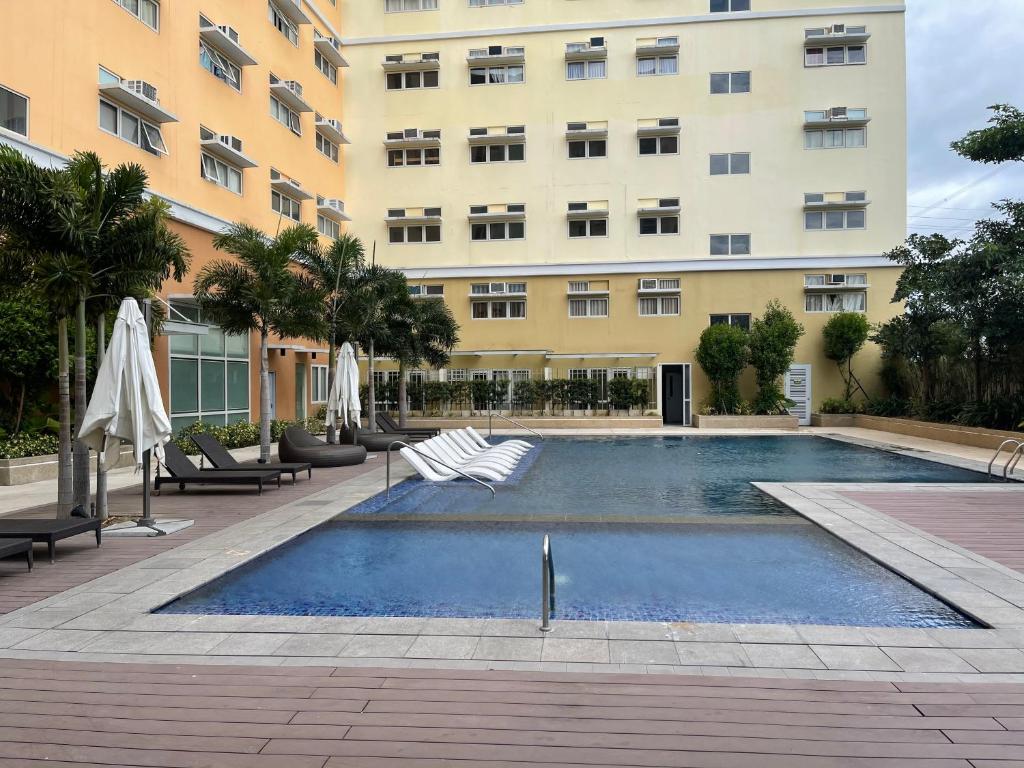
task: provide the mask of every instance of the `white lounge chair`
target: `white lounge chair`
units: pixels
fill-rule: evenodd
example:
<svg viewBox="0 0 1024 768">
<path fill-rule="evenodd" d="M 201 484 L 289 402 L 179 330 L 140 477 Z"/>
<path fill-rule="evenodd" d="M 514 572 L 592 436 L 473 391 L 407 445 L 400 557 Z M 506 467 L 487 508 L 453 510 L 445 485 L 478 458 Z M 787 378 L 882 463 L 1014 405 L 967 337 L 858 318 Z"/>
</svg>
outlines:
<svg viewBox="0 0 1024 768">
<path fill-rule="evenodd" d="M 465 430 L 481 448 L 492 448 L 496 447 L 487 442 L 473 426 L 467 426 Z M 528 450 L 533 448 L 533 445 L 525 441 L 517 439 L 510 439 L 502 442 L 500 445 L 518 446 Z"/>
<path fill-rule="evenodd" d="M 456 430 L 443 435 L 457 445 L 462 451 L 471 456 L 480 456 L 499 457 L 516 465 L 526 453 L 518 448 L 501 449 L 501 445 L 491 449 L 484 449 L 477 445 L 472 439 L 463 432 Z"/>
<path fill-rule="evenodd" d="M 436 469 L 429 464 L 427 460 L 409 448 L 401 448 L 399 453 L 424 479 L 433 482 L 445 482 L 459 479 L 459 474 L 445 467 L 438 465 Z M 479 479 L 500 482 L 504 478 L 484 468 L 471 468 L 464 468 L 460 470 L 466 474 Z"/>
<path fill-rule="evenodd" d="M 511 474 L 512 468 L 506 464 L 484 459 L 475 459 L 455 452 L 451 447 L 438 437 L 425 441 L 417 446 L 424 452 L 431 456 L 456 468 L 461 469 L 468 467 L 481 467 L 505 477 Z"/>
</svg>

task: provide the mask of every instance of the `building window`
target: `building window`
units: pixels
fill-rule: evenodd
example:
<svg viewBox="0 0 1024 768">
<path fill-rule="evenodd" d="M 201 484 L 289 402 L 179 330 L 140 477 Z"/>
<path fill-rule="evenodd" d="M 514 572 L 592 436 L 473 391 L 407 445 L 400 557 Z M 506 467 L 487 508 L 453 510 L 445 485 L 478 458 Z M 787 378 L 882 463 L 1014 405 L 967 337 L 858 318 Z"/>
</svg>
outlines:
<svg viewBox="0 0 1024 768">
<path fill-rule="evenodd" d="M 608 219 L 584 219 L 582 220 L 570 220 L 568 224 L 568 237 L 573 238 L 602 237 L 607 237 L 608 233 Z"/>
<path fill-rule="evenodd" d="M 523 4 L 524 0 L 469 0 L 469 7 L 474 8 L 496 6 L 502 6 Z"/>
<path fill-rule="evenodd" d="M 317 214 L 317 230 L 322 235 L 336 240 L 340 235 L 340 224 L 336 221 L 327 217 Z"/>
<path fill-rule="evenodd" d="M 238 194 L 242 194 L 242 175 L 241 171 L 206 153 L 201 153 L 201 177 L 215 184 Z"/>
<path fill-rule="evenodd" d="M 804 131 L 805 139 L 805 149 L 860 148 L 866 146 L 866 128 L 845 128 L 818 130 L 808 130 Z"/>
<path fill-rule="evenodd" d="M 338 145 L 330 141 L 319 132 L 317 132 L 315 138 L 316 150 L 335 163 L 338 163 L 339 157 L 339 149 Z"/>
<path fill-rule="evenodd" d="M 609 298 L 588 298 L 586 299 L 570 299 L 569 304 L 569 318 L 600 317 L 604 318 L 608 317 L 609 311 Z"/>
<path fill-rule="evenodd" d="M 334 84 L 337 84 L 337 67 L 321 54 L 319 50 L 314 50 L 314 64 L 317 69 Z"/>
<path fill-rule="evenodd" d="M 388 167 L 406 167 L 428 165 L 440 165 L 440 147 L 427 148 L 393 149 L 388 150 Z"/>
<path fill-rule="evenodd" d="M 0 127 L 27 137 L 28 133 L 28 120 L 29 102 L 28 98 L 0 85 Z"/>
<path fill-rule="evenodd" d="M 269 19 L 276 29 L 290 41 L 293 45 L 298 46 L 298 39 L 299 35 L 297 26 L 287 17 L 280 11 L 274 3 L 268 1 L 268 15 Z M 290 2 L 293 0 L 283 0 L 283 2 Z"/>
<path fill-rule="evenodd" d="M 651 216 L 641 216 L 639 219 L 639 235 L 675 235 L 679 234 L 679 220 L 680 218 L 678 214 L 671 215 Z"/>
<path fill-rule="evenodd" d="M 750 331 L 751 317 L 749 313 L 732 313 L 728 314 L 712 314 L 710 317 L 710 325 L 729 325 L 740 328 L 746 331 Z"/>
<path fill-rule="evenodd" d="M 811 274 L 805 275 L 805 280 L 804 284 L 806 288 L 812 288 L 832 286 L 862 286 L 867 287 L 868 283 L 866 273 L 857 273 L 847 274 L 842 273 L 838 274 Z"/>
<path fill-rule="evenodd" d="M 751 90 L 751 73 L 748 71 L 738 72 L 711 73 L 710 78 L 710 90 L 711 94 L 726 94 L 749 93 Z"/>
<path fill-rule="evenodd" d="M 270 113 L 273 118 L 287 127 L 294 133 L 300 137 L 302 133 L 301 126 L 301 122 L 299 114 L 291 110 L 271 94 L 270 99 Z"/>
<path fill-rule="evenodd" d="M 526 319 L 526 300 L 516 300 L 502 301 L 472 301 L 472 319 Z"/>
<path fill-rule="evenodd" d="M 750 0 L 710 0 L 710 13 L 740 12 L 751 10 Z"/>
<path fill-rule="evenodd" d="M 313 365 L 310 367 L 311 377 L 311 403 L 322 403 L 327 401 L 328 397 L 328 366 L 324 365 Z"/>
<path fill-rule="evenodd" d="M 276 190 L 271 190 L 272 210 L 281 215 L 291 219 L 297 222 L 301 220 L 301 204 L 300 202 L 283 194 Z"/>
<path fill-rule="evenodd" d="M 643 317 L 664 316 L 675 316 L 680 314 L 680 296 L 662 296 L 660 297 L 640 297 L 638 300 L 638 314 Z"/>
<path fill-rule="evenodd" d="M 481 67 L 474 67 L 470 69 L 470 85 L 511 84 L 516 84 L 524 82 L 525 66 L 521 65 L 516 65 Z"/>
<path fill-rule="evenodd" d="M 866 312 L 867 291 L 856 291 L 854 292 L 830 293 L 810 293 L 805 295 L 805 311 L 810 313 L 833 312 Z"/>
<path fill-rule="evenodd" d="M 520 240 L 525 238 L 525 222 L 476 222 L 471 224 L 471 240 L 476 241 L 499 240 Z"/>
<path fill-rule="evenodd" d="M 471 145 L 470 149 L 471 155 L 471 163 L 517 162 L 525 160 L 525 143 L 517 144 L 499 144 Z"/>
<path fill-rule="evenodd" d="M 101 129 L 117 136 L 155 155 L 166 155 L 167 151 L 160 127 L 154 124 L 149 123 L 107 101 L 99 99 L 99 124 Z"/>
<path fill-rule="evenodd" d="M 577 159 L 606 157 L 607 151 L 607 139 L 596 139 L 590 140 L 568 141 L 568 155 L 569 159 Z"/>
<path fill-rule="evenodd" d="M 866 210 L 841 210 L 839 211 L 811 211 L 805 212 L 805 229 L 809 231 L 822 230 L 866 229 Z"/>
<path fill-rule="evenodd" d="M 170 357 L 170 407 L 171 423 L 175 432 L 198 420 L 222 426 L 231 423 L 249 420 L 249 335 L 229 335 L 212 325 L 207 335 L 176 335 L 169 337 Z M 185 318 L 192 323 L 203 321 L 195 305 L 173 302 L 171 314 L 175 319 Z"/>
<path fill-rule="evenodd" d="M 640 155 L 668 155 L 679 154 L 679 137 L 672 134 L 672 136 L 646 137 L 639 137 L 638 142 L 638 150 Z"/>
<path fill-rule="evenodd" d="M 155 0 L 113 0 L 119 5 L 148 26 L 154 30 L 159 31 L 159 3 Z"/>
<path fill-rule="evenodd" d="M 750 174 L 750 153 L 730 153 L 728 154 L 712 154 L 710 157 L 710 175 L 725 175 Z"/>
<path fill-rule="evenodd" d="M 710 236 L 710 255 L 749 255 L 751 251 L 751 236 L 748 234 L 716 234 Z"/>
<path fill-rule="evenodd" d="M 566 62 L 566 80 L 606 79 L 607 75 L 607 60 L 592 60 L 590 61 L 572 61 Z"/>
<path fill-rule="evenodd" d="M 241 91 L 241 69 L 213 47 L 201 40 L 199 59 L 201 66 L 216 77 L 229 85 L 237 91 Z"/>
<path fill-rule="evenodd" d="M 475 296 L 482 296 L 490 294 L 526 294 L 528 285 L 524 282 L 515 282 L 503 283 L 499 282 L 497 283 L 477 283 L 471 284 L 471 294 Z"/>
<path fill-rule="evenodd" d="M 436 243 L 441 241 L 441 225 L 390 225 L 389 230 L 389 243 L 398 244 Z"/>
<path fill-rule="evenodd" d="M 841 45 L 840 46 L 812 47 L 805 49 L 805 66 L 809 67 L 855 65 L 866 64 L 866 45 Z"/>
<path fill-rule="evenodd" d="M 392 72 L 386 74 L 386 90 L 401 90 L 439 87 L 439 70 L 428 70 L 424 71 Z"/>
<path fill-rule="evenodd" d="M 385 0 L 384 4 L 385 12 L 392 13 L 399 12 L 438 10 L 438 0 Z"/>
<path fill-rule="evenodd" d="M 671 54 L 673 55 L 637 57 L 637 76 L 643 76 L 674 75 L 678 74 L 678 54 Z"/>
</svg>

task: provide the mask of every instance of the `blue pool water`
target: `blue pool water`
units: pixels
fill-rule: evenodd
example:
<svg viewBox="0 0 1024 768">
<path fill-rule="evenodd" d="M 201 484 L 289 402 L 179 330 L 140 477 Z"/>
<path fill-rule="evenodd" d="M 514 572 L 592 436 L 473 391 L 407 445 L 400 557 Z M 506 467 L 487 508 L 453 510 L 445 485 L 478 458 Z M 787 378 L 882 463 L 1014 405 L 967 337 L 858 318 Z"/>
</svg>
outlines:
<svg viewBox="0 0 1024 768">
<path fill-rule="evenodd" d="M 492 498 L 486 491 L 465 482 L 440 486 L 416 480 L 400 484 L 388 502 L 381 495 L 164 607 L 164 613 L 535 618 L 539 611 L 539 545 L 545 532 L 551 536 L 557 571 L 557 619 L 955 627 L 975 626 L 972 621 L 753 488 L 750 481 L 975 482 L 979 474 L 917 459 L 820 438 L 795 436 L 752 438 L 685 437 L 658 438 L 548 439 Z"/>
</svg>

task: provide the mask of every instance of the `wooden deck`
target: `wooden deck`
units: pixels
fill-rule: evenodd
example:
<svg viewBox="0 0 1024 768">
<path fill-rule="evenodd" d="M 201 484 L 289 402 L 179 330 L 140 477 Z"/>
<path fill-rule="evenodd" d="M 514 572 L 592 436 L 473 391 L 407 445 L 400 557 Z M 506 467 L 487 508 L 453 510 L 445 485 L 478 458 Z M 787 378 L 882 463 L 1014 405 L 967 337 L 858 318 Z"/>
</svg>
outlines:
<svg viewBox="0 0 1024 768">
<path fill-rule="evenodd" d="M 869 491 L 849 491 L 842 494 L 850 499 L 951 542 L 1020 572 L 1024 572 L 1024 485 L 1017 489 L 994 492 L 940 489 L 891 492 Z"/>
<path fill-rule="evenodd" d="M 295 501 L 382 466 L 385 458 L 381 455 L 358 466 L 327 469 L 314 469 L 312 479 L 301 476 L 293 486 L 289 479 L 283 479 L 281 488 L 266 488 L 260 496 L 252 488 L 190 488 L 182 493 L 175 487 L 163 487 L 161 495 L 152 497 L 152 512 L 156 519 L 193 519 L 194 525 L 169 537 L 104 537 L 102 547 L 97 549 L 92 533 L 57 542 L 56 563 L 50 564 L 45 556 L 45 545 L 36 545 L 36 566 L 30 574 L 25 567 L 23 558 L 0 559 L 0 614 L 6 613 L 179 546 L 276 508 Z M 137 516 L 141 514 L 141 486 L 116 490 L 109 495 L 110 516 Z M 56 517 L 56 508 L 55 504 L 13 514 L 8 517 Z"/>
<path fill-rule="evenodd" d="M 650 676 L 364 669 L 199 667 L 0 660 L 0 766 L 242 766 L 294 768 L 455 765 L 501 767 L 541 765 L 809 768 L 870 765 L 957 768 L 1010 768 L 1024 764 L 1024 686 L 919 684 Z"/>
</svg>

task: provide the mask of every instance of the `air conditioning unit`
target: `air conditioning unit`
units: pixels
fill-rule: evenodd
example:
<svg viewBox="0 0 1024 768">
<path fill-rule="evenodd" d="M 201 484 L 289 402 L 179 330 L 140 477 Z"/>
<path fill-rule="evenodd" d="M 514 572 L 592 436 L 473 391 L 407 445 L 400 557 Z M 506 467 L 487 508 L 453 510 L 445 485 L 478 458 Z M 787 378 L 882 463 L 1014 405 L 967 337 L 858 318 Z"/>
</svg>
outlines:
<svg viewBox="0 0 1024 768">
<path fill-rule="evenodd" d="M 297 190 L 302 190 L 301 184 L 297 180 L 293 179 L 288 179 L 287 182 L 288 184 Z"/>
<path fill-rule="evenodd" d="M 650 291 L 657 290 L 658 283 L 657 279 L 647 279 L 641 278 L 639 281 L 639 290 L 644 291 Z"/>
<path fill-rule="evenodd" d="M 846 24 L 834 24 L 831 29 L 832 34 L 839 35 L 845 34 L 846 30 Z"/>
<path fill-rule="evenodd" d="M 502 55 L 503 51 L 503 47 L 500 45 L 493 45 L 487 47 L 487 55 L 494 56 L 498 56 Z"/>
<path fill-rule="evenodd" d="M 422 137 L 425 139 L 441 139 L 441 132 L 439 128 L 435 130 L 422 131 Z"/>
<path fill-rule="evenodd" d="M 829 285 L 834 285 L 838 286 L 846 284 L 846 274 L 830 274 L 828 279 L 829 281 Z"/>
<path fill-rule="evenodd" d="M 421 61 L 439 61 L 440 57 L 439 52 L 433 52 L 429 53 L 425 53 L 421 55 Z"/>
<path fill-rule="evenodd" d="M 659 199 L 658 203 L 658 207 L 663 208 L 670 208 L 679 206 L 679 198 L 668 198 L 666 199 Z"/>
<path fill-rule="evenodd" d="M 404 138 L 409 139 L 417 139 L 421 138 L 421 131 L 418 129 L 404 129 L 403 134 Z"/>
<path fill-rule="evenodd" d="M 501 294 L 506 293 L 507 284 L 503 282 L 498 282 L 494 283 L 489 283 L 489 294 Z"/>
<path fill-rule="evenodd" d="M 829 110 L 829 117 L 833 120 L 845 120 L 848 116 L 848 107 L 834 107 Z"/>
<path fill-rule="evenodd" d="M 157 88 L 153 85 L 145 81 L 139 80 L 126 80 L 121 83 L 125 89 L 150 101 L 154 102 L 158 102 L 157 92 Z"/>
<path fill-rule="evenodd" d="M 328 125 L 338 132 L 342 134 L 342 123 L 336 119 L 321 118 L 321 122 L 322 122 Z"/>
<path fill-rule="evenodd" d="M 219 134 L 217 136 L 218 141 L 233 150 L 240 153 L 242 152 L 242 143 L 241 139 L 235 136 Z"/>
<path fill-rule="evenodd" d="M 397 55 L 385 55 L 385 63 L 403 63 L 404 59 L 403 55 L 399 54 Z"/>
<path fill-rule="evenodd" d="M 223 34 L 234 42 L 238 44 L 239 36 L 237 31 L 232 27 L 225 25 L 217 25 L 217 27 Z"/>
<path fill-rule="evenodd" d="M 583 131 L 587 130 L 587 124 L 584 122 L 572 122 L 567 124 L 567 131 Z"/>
<path fill-rule="evenodd" d="M 601 48 L 605 46 L 605 37 L 591 37 L 589 43 L 592 48 Z"/>
<path fill-rule="evenodd" d="M 345 210 L 345 205 L 343 201 L 338 199 L 325 199 L 322 204 L 322 205 L 340 213 L 344 214 Z"/>
<path fill-rule="evenodd" d="M 303 91 L 301 83 L 299 81 L 291 80 L 281 81 L 292 93 L 301 98 Z"/>
<path fill-rule="evenodd" d="M 425 290 L 425 294 L 429 296 L 443 296 L 444 290 L 444 285 L 424 285 Z"/>
</svg>

